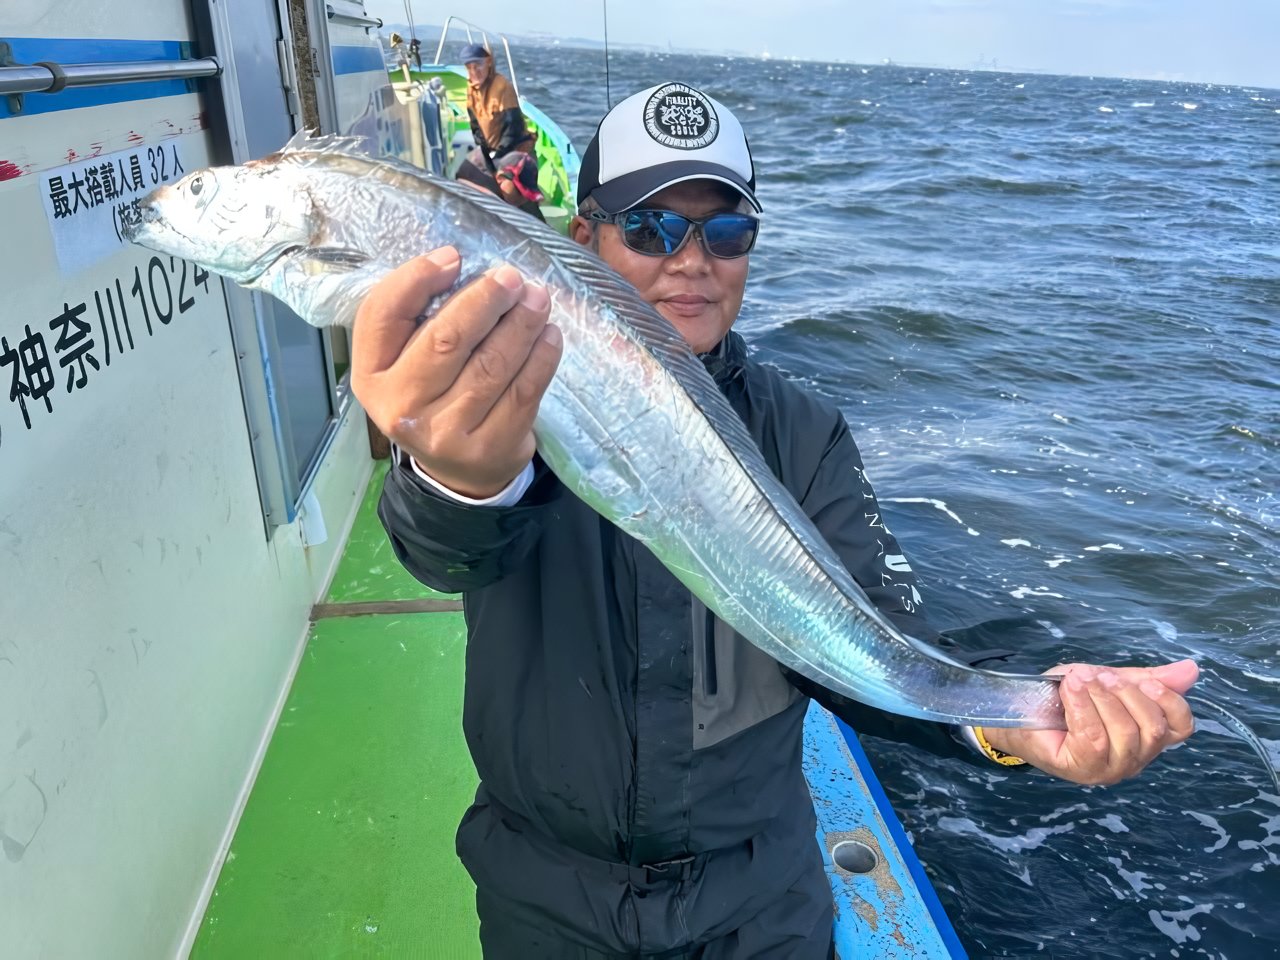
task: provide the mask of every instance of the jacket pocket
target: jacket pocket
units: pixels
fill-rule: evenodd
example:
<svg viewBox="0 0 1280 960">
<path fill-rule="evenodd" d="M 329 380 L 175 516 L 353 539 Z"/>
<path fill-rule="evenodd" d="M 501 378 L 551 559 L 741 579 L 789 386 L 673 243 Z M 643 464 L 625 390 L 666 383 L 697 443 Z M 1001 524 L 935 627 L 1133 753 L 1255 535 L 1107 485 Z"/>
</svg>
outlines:
<svg viewBox="0 0 1280 960">
<path fill-rule="evenodd" d="M 703 642 L 704 649 L 703 662 L 703 692 L 708 697 L 716 696 L 718 686 L 715 637 L 715 617 L 711 610 L 706 609 Z"/>
</svg>

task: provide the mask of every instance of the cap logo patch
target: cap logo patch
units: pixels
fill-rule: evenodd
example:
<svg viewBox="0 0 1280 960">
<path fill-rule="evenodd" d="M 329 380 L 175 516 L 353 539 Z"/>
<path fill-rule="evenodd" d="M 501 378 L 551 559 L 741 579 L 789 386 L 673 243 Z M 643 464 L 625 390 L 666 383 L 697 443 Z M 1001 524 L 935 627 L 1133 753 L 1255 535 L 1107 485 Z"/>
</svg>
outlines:
<svg viewBox="0 0 1280 960">
<path fill-rule="evenodd" d="M 646 102 L 644 114 L 645 127 L 652 139 L 665 146 L 678 149 L 691 150 L 705 147 L 715 140 L 719 131 L 719 122 L 716 112 L 707 98 L 698 91 L 681 83 L 669 83 L 657 89 Z"/>
</svg>

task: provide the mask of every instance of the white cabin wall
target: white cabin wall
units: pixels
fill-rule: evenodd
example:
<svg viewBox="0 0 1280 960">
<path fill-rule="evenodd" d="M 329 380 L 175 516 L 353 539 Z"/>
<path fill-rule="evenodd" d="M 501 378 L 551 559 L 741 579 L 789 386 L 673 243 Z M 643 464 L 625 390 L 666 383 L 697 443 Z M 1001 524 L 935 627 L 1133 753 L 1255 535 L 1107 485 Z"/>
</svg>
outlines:
<svg viewBox="0 0 1280 960">
<path fill-rule="evenodd" d="M 360 417 L 351 417 L 314 485 L 332 536 L 322 546 L 305 548 L 296 522 L 265 540 L 233 372 L 193 362 L 174 371 L 190 390 L 155 388 L 158 412 L 84 437 L 32 471 L 45 478 L 31 508 L 4 514 L 3 582 L 0 621 L 6 625 L 0 669 L 0 824 L 12 837 L 0 866 L 0 921 L 6 957 L 172 957 L 203 890 L 294 664 L 311 604 L 327 583 L 335 553 L 368 475 L 367 440 Z"/>
<path fill-rule="evenodd" d="M 0 118 L 0 160 L 12 161 L 23 174 L 0 182 L 0 334 L 15 348 L 29 329 L 43 333 L 53 370 L 52 411 L 29 401 L 30 428 L 10 395 L 11 367 L 0 367 L 0 957 L 145 958 L 174 956 L 205 889 L 299 654 L 310 606 L 322 593 L 371 469 L 362 412 L 351 407 L 313 483 L 330 536 L 323 545 L 304 546 L 299 522 L 265 530 L 234 351 L 219 281 L 212 276 L 187 311 L 147 334 L 135 302 L 129 319 L 135 345 L 105 357 L 94 295 L 147 274 L 150 252 L 124 246 L 93 262 L 69 267 L 59 259 L 42 197 L 41 174 L 75 157 L 177 145 L 186 171 L 208 164 L 210 142 L 198 93 L 49 114 Z M 187 39 L 190 28 L 183 4 L 160 0 L 123 11 L 86 0 L 39 0 L 0 8 L 0 37 L 122 37 Z M 51 318 L 84 301 L 99 368 L 88 367 L 86 385 L 68 391 L 69 370 L 59 367 Z"/>
</svg>

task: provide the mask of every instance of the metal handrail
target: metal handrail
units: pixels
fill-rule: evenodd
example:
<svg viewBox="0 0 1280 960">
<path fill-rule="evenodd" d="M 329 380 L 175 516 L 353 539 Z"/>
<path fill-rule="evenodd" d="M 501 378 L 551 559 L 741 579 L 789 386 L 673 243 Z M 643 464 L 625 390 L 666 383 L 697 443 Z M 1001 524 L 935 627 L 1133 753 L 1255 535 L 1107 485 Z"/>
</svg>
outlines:
<svg viewBox="0 0 1280 960">
<path fill-rule="evenodd" d="M 326 4 L 327 20 L 339 23 L 360 26 L 366 29 L 383 27 L 383 20 L 380 18 L 344 13 L 336 10 L 332 5 Z"/>
<path fill-rule="evenodd" d="M 485 47 L 491 49 L 487 34 L 484 29 L 456 16 L 449 15 L 443 25 L 434 60 L 434 64 L 440 64 L 444 46 L 451 23 L 456 20 L 466 29 L 468 42 L 473 42 L 472 29 L 479 31 Z M 509 44 L 505 35 L 499 34 L 507 58 L 509 75 L 515 94 L 519 98 L 518 82 L 512 58 Z"/>
<path fill-rule="evenodd" d="M 137 61 L 105 63 L 60 64 L 48 61 L 16 66 L 0 66 L 0 96 L 32 93 L 55 93 L 65 88 L 96 86 L 108 84 L 218 76 L 221 72 L 221 66 L 215 57 L 175 61 Z"/>
</svg>

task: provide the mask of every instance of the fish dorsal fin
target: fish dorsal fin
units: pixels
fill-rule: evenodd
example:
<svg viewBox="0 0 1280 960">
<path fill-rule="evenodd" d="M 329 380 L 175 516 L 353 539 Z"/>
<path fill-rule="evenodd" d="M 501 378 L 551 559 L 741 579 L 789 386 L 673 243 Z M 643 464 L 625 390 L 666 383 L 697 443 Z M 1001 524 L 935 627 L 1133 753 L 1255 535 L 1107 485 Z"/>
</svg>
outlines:
<svg viewBox="0 0 1280 960">
<path fill-rule="evenodd" d="M 278 158 L 303 158 L 307 156 L 325 156 L 338 155 L 359 157 L 370 159 L 367 149 L 367 138 L 362 136 L 352 136 L 332 134 L 313 136 L 311 130 L 300 130 L 274 155 Z"/>
<path fill-rule="evenodd" d="M 311 137 L 312 131 L 307 129 L 301 129 L 294 133 L 278 153 L 284 154 L 303 149 Z"/>
</svg>

